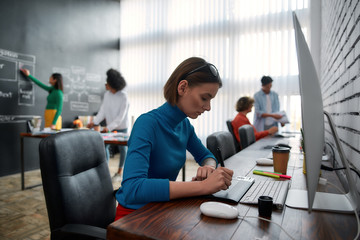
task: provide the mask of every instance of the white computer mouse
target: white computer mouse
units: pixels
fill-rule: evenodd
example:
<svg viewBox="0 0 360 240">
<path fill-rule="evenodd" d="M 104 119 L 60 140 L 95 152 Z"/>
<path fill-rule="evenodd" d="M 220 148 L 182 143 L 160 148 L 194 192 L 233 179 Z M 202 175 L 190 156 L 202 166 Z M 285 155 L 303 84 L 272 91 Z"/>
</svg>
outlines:
<svg viewBox="0 0 360 240">
<path fill-rule="evenodd" d="M 219 202 L 209 201 L 210 202 L 205 202 L 200 205 L 200 209 L 201 213 L 207 216 L 212 217 L 228 219 L 234 219 L 238 217 L 239 213 L 236 207 L 223 203 Z"/>
<path fill-rule="evenodd" d="M 272 159 L 264 158 L 258 158 L 260 159 L 256 159 L 256 161 L 257 165 L 266 166 L 271 166 L 273 165 L 273 161 Z"/>
</svg>

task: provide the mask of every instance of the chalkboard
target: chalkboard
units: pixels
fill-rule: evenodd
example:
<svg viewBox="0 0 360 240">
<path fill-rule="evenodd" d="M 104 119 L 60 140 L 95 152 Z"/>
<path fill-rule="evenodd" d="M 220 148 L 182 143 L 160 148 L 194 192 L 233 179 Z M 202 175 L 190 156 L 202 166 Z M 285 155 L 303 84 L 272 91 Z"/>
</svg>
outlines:
<svg viewBox="0 0 360 240">
<path fill-rule="evenodd" d="M 119 63 L 120 5 L 119 1 L 101 0 L 36 0 L 32 1 L 24 0 L 1 0 L 0 5 L 0 135 L 0 176 L 20 172 L 20 132 L 26 131 L 26 120 L 35 116 L 43 116 L 46 104 L 48 93 L 24 77 L 19 72 L 20 67 L 30 69 L 32 75 L 47 85 L 51 74 L 57 72 L 63 74 L 64 94 L 64 102 L 62 115 L 63 121 L 63 127 L 70 127 L 75 117 L 81 115 L 93 115 L 99 109 L 105 89 L 106 71 L 110 68 L 118 69 Z M 38 169 L 38 155 L 37 142 L 33 143 L 26 143 L 25 154 L 26 169 Z"/>
</svg>

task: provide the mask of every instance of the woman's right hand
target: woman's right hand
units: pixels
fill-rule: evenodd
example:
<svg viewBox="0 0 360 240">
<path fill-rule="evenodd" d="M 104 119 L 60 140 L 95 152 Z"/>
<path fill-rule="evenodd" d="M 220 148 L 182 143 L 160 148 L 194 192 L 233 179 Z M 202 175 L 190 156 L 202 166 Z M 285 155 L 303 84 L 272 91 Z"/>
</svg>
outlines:
<svg viewBox="0 0 360 240">
<path fill-rule="evenodd" d="M 204 180 L 203 179 L 204 188 L 207 189 L 207 194 L 212 194 L 221 190 L 226 190 L 231 184 L 233 173 L 233 171 L 227 168 L 223 167 L 219 167 L 214 171 Z"/>
<path fill-rule="evenodd" d="M 274 126 L 270 128 L 269 127 L 268 131 L 270 135 L 271 135 L 277 132 L 278 131 L 278 127 Z"/>
<path fill-rule="evenodd" d="M 27 69 L 20 69 L 20 70 L 25 76 L 29 76 L 30 75 L 30 71 Z"/>
</svg>

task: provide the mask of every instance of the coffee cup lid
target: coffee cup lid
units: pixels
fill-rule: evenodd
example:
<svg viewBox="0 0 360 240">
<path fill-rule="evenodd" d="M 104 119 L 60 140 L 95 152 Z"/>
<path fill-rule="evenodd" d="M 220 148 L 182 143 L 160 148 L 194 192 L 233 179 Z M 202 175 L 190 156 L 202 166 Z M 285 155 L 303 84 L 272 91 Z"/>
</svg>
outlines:
<svg viewBox="0 0 360 240">
<path fill-rule="evenodd" d="M 274 152 L 285 153 L 290 152 L 290 148 L 279 146 L 274 146 L 273 148 L 272 146 L 272 151 Z"/>
</svg>

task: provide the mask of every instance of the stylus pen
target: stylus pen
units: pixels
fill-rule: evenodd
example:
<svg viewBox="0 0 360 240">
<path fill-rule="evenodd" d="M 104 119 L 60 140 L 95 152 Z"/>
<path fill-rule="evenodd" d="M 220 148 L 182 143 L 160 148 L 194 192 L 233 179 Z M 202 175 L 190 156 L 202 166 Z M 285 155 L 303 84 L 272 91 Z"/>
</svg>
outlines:
<svg viewBox="0 0 360 240">
<path fill-rule="evenodd" d="M 280 178 L 280 176 L 270 173 L 259 171 L 258 170 L 254 170 L 253 173 L 255 174 L 271 177 L 276 178 Z"/>
<path fill-rule="evenodd" d="M 280 176 L 282 178 L 291 179 L 291 176 L 287 175 L 284 175 L 280 173 L 274 172 L 265 171 L 259 170 L 254 170 L 256 171 L 265 172 L 263 173 L 268 173 Z"/>
</svg>

